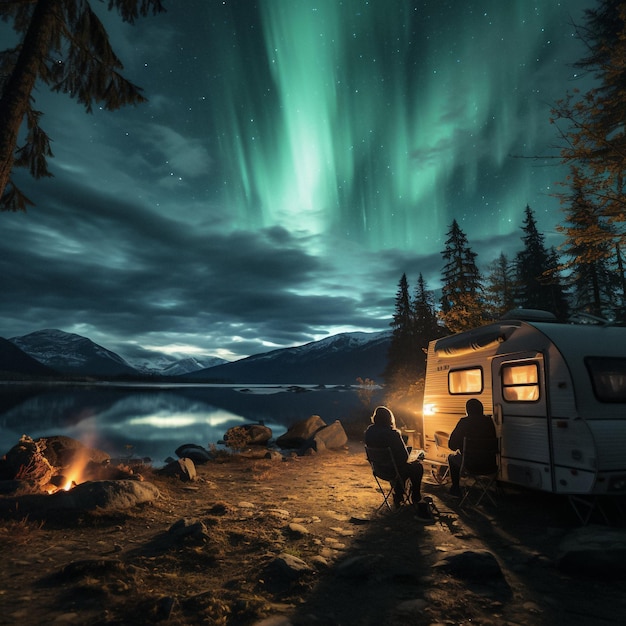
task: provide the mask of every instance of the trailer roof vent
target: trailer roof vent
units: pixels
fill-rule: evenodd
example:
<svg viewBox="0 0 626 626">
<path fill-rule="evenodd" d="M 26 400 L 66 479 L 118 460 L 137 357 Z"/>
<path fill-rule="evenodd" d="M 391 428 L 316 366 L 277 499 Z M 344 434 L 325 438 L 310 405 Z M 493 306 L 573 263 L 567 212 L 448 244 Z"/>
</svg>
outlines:
<svg viewBox="0 0 626 626">
<path fill-rule="evenodd" d="M 504 320 L 516 320 L 540 322 L 557 322 L 556 316 L 552 313 L 548 311 L 533 309 L 526 309 L 521 308 L 509 310 L 499 319 Z"/>
</svg>

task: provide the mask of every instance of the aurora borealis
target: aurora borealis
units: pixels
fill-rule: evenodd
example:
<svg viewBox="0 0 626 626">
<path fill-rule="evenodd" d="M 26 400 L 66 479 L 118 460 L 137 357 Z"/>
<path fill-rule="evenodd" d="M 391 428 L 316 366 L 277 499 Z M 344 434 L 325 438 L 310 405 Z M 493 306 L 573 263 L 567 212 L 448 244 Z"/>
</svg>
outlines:
<svg viewBox="0 0 626 626">
<path fill-rule="evenodd" d="M 483 266 L 501 253 L 519 249 L 524 206 L 531 205 L 550 244 L 557 242 L 553 227 L 560 219 L 558 201 L 550 195 L 564 174 L 552 159 L 521 158 L 556 155 L 557 134 L 549 122 L 551 104 L 579 84 L 571 65 L 585 54 L 573 28 L 593 1 L 521 0 L 366 0 L 189 0 L 179 3 L 165 1 L 168 13 L 126 26 L 99 8 L 129 78 L 143 87 L 150 103 L 134 108 L 86 115 L 75 102 L 42 88 L 35 93 L 37 107 L 45 112 L 42 123 L 54 141 L 53 179 L 35 182 L 19 178 L 35 205 L 26 215 L 3 214 L 2 271 L 4 338 L 52 327 L 82 334 L 124 355 L 150 348 L 181 353 L 208 353 L 232 358 L 310 341 L 343 330 L 382 330 L 388 327 L 398 280 L 404 271 L 412 284 L 421 271 L 432 289 L 437 289 L 445 234 L 453 218 L 458 220 Z"/>
</svg>

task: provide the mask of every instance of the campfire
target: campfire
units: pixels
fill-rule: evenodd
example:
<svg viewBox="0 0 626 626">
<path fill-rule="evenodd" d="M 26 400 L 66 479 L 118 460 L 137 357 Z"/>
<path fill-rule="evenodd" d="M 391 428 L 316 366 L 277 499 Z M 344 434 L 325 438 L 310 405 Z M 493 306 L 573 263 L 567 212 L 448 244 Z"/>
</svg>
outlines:
<svg viewBox="0 0 626 626">
<path fill-rule="evenodd" d="M 141 476 L 134 471 L 128 464 L 113 462 L 108 454 L 96 448 L 89 447 L 70 437 L 60 436 L 41 438 L 35 440 L 24 434 L 17 443 L 5 456 L 2 460 L 1 472 L 4 477 L 17 482 L 20 490 L 35 493 L 52 494 L 62 491 L 68 491 L 80 484 L 90 481 L 134 479 L 141 480 Z"/>
</svg>

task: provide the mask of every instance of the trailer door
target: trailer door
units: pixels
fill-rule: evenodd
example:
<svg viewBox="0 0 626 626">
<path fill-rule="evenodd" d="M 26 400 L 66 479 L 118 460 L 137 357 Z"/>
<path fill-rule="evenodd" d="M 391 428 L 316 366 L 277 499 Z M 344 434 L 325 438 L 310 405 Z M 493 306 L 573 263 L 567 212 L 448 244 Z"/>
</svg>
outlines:
<svg viewBox="0 0 626 626">
<path fill-rule="evenodd" d="M 492 360 L 492 370 L 494 419 L 500 438 L 501 457 L 500 462 L 500 473 L 502 480 L 542 490 L 552 491 L 550 430 L 548 418 L 544 361 L 543 354 L 534 353 L 498 356 Z"/>
</svg>

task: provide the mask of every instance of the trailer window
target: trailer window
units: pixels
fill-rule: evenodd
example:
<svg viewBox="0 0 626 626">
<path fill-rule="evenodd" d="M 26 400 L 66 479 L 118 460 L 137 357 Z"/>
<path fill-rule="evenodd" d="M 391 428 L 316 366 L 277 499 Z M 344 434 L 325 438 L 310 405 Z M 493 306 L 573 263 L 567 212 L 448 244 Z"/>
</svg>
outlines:
<svg viewBox="0 0 626 626">
<path fill-rule="evenodd" d="M 516 364 L 507 364 L 502 366 L 501 374 L 503 398 L 507 401 L 512 402 L 526 402 L 537 401 L 539 398 L 539 372 L 537 363 L 520 363 Z"/>
<path fill-rule="evenodd" d="M 480 393 L 483 389 L 483 375 L 482 368 L 470 368 L 472 369 L 454 370 L 449 372 L 448 379 L 449 394 L 459 394 Z"/>
<path fill-rule="evenodd" d="M 590 357 L 585 360 L 590 376 L 595 395 L 600 401 L 607 402 L 626 402 L 626 358 Z"/>
</svg>

